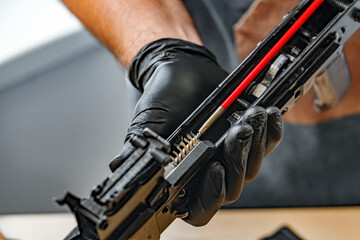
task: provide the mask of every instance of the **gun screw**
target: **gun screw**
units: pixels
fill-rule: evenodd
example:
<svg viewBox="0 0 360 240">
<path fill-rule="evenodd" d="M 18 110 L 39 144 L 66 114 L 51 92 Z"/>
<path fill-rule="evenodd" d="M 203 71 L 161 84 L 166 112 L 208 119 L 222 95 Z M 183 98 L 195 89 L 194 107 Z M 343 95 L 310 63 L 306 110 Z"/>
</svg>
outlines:
<svg viewBox="0 0 360 240">
<path fill-rule="evenodd" d="M 106 219 L 105 219 L 101 221 L 99 225 L 99 228 L 103 230 L 104 230 L 108 227 L 108 223 Z"/>
<path fill-rule="evenodd" d="M 181 198 L 185 196 L 186 194 L 186 193 L 185 189 L 182 189 L 179 194 L 180 199 Z"/>
<path fill-rule="evenodd" d="M 167 213 L 170 209 L 170 207 L 169 206 L 165 206 L 167 207 L 163 208 L 162 212 L 163 214 Z"/>
</svg>

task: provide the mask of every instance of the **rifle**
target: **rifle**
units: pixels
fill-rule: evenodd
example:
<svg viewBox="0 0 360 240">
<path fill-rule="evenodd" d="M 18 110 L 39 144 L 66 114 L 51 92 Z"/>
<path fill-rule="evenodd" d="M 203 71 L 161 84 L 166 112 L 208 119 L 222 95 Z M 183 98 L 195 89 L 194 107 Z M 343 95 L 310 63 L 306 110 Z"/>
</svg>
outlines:
<svg viewBox="0 0 360 240">
<path fill-rule="evenodd" d="M 122 164 L 118 169 L 92 190 L 90 197 L 81 199 L 69 193 L 59 200 L 58 204 L 67 204 L 76 217 L 78 225 L 65 239 L 160 239 L 160 234 L 177 218 L 185 218 L 188 213 L 186 207 L 188 197 L 185 190 L 188 183 L 222 145 L 229 127 L 242 121 L 242 114 L 247 108 L 255 106 L 276 106 L 284 113 L 294 106 L 292 105 L 313 86 L 317 99 L 317 107 L 321 110 L 326 110 L 336 104 L 349 86 L 350 80 L 343 53 L 344 43 L 360 28 L 360 0 L 303 0 L 294 10 L 284 16 L 282 21 L 254 50 L 204 101 L 166 140 L 151 130 L 144 129 L 142 136 L 133 136 L 129 140 L 136 149 Z M 233 96 L 234 103 L 226 107 L 226 111 L 218 112 L 219 107 L 227 100 L 229 95 Z M 283 37 L 293 32 L 285 42 Z M 252 74 L 255 68 L 259 70 L 256 74 Z M 249 74 L 254 77 L 248 82 Z M 174 157 L 170 155 L 171 151 L 175 151 Z M 300 18 L 304 21 L 299 25 Z M 237 91 L 243 85 L 241 92 Z M 274 51 L 277 45 L 278 50 Z M 270 52 L 274 53 L 269 57 Z M 305 20 L 304 15 L 308 15 Z"/>
</svg>

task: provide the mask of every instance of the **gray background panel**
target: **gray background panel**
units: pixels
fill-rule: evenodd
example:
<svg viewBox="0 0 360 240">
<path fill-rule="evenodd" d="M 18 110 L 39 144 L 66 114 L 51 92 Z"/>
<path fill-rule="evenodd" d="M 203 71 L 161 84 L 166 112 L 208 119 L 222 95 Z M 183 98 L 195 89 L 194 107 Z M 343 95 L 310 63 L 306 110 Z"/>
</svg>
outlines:
<svg viewBox="0 0 360 240">
<path fill-rule="evenodd" d="M 55 212 L 67 210 L 56 206 L 53 202 L 53 197 L 62 195 L 68 190 L 85 197 L 94 185 L 110 173 L 108 165 L 111 160 L 121 149 L 127 126 L 130 121 L 130 107 L 125 79 L 126 73 L 106 49 L 95 43 L 92 48 L 79 55 L 74 54 L 56 64 L 37 72 L 23 76 L 20 80 L 16 78 L 16 84 L 0 90 L 0 213 Z M 0 79 L 8 79 L 4 71 L 0 71 Z M 61 55 L 62 47 L 67 47 L 63 45 L 55 51 Z M 18 71 L 21 71 L 21 66 L 17 65 Z M 49 53 L 53 54 L 53 48 Z"/>
</svg>

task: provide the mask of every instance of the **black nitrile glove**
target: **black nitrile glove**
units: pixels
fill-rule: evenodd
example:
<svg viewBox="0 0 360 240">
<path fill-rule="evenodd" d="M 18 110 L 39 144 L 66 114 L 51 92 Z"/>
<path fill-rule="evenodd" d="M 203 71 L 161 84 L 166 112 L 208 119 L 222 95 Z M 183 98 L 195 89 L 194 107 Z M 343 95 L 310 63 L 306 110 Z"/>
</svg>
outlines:
<svg viewBox="0 0 360 240">
<path fill-rule="evenodd" d="M 195 177 L 186 189 L 189 196 L 188 211 L 189 209 L 189 217 L 184 220 L 193 225 L 197 226 L 201 226 L 206 224 L 218 210 L 222 204 L 228 204 L 234 202 L 239 198 L 244 184 L 248 183 L 256 177 L 259 171 L 262 159 L 272 151 L 280 142 L 282 138 L 283 129 L 282 116 L 278 108 L 272 107 L 265 109 L 261 107 L 253 107 L 246 111 L 242 123 L 231 127 L 225 139 L 223 149 L 217 153 L 207 167 L 203 168 L 201 173 Z"/>
<path fill-rule="evenodd" d="M 111 162 L 110 167 L 113 172 L 134 150 L 128 139 L 132 134 L 141 134 L 143 128 L 148 127 L 164 137 L 168 137 L 176 128 L 216 87 L 228 74 L 218 65 L 214 56 L 205 48 L 185 41 L 173 39 L 163 39 L 151 43 L 142 48 L 133 61 L 129 70 L 130 81 L 143 93 L 135 108 L 134 115 L 125 143 L 123 150 L 120 155 Z M 185 221 L 197 226 L 206 224 L 216 212 L 222 204 L 235 201 L 240 195 L 243 185 L 254 178 L 258 173 L 262 159 L 276 147 L 282 138 L 282 117 L 280 112 L 276 107 L 271 107 L 265 110 L 259 106 L 246 111 L 243 124 L 232 126 L 224 142 L 223 150 L 218 152 L 213 158 L 190 183 L 186 189 L 189 200 L 187 206 L 189 214 Z"/>
<path fill-rule="evenodd" d="M 124 147 L 122 153 L 110 165 L 111 170 L 115 170 L 127 156 L 134 151 L 131 144 L 128 140 L 132 134 L 141 135 L 143 129 L 147 127 L 166 138 L 174 131 L 217 86 L 228 74 L 218 65 L 214 56 L 205 48 L 189 42 L 175 39 L 162 39 L 145 45 L 132 61 L 129 71 L 129 77 L 134 86 L 143 93 L 135 108 L 132 122 L 129 128 Z"/>
</svg>

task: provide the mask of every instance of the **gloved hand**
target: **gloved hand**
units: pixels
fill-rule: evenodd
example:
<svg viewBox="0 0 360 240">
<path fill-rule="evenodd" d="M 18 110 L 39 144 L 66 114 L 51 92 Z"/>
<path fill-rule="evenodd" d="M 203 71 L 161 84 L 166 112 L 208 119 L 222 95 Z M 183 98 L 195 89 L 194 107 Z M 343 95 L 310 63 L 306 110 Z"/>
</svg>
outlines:
<svg viewBox="0 0 360 240">
<path fill-rule="evenodd" d="M 126 137 L 124 147 L 121 153 L 110 165 L 111 170 L 115 170 L 127 156 L 133 152 L 133 148 L 128 140 L 130 136 L 134 134 L 141 135 L 143 129 L 147 127 L 164 137 L 167 138 L 185 119 L 217 86 L 228 74 L 218 65 L 214 56 L 205 48 L 189 42 L 175 39 L 163 39 L 151 43 L 143 47 L 133 60 L 129 69 L 129 78 L 133 85 L 143 93 L 134 110 L 133 118 Z"/>
<path fill-rule="evenodd" d="M 143 93 L 134 110 L 134 116 L 121 154 L 110 163 L 110 167 L 113 172 L 134 150 L 128 139 L 132 134 L 141 134 L 143 128 L 148 127 L 164 137 L 169 136 L 176 128 L 216 87 L 228 74 L 218 65 L 213 55 L 203 47 L 185 41 L 173 39 L 163 39 L 151 43 L 142 48 L 133 61 L 129 70 L 129 76 L 132 83 Z M 259 170 L 262 159 L 276 147 L 282 138 L 282 115 L 277 108 L 271 107 L 266 110 L 260 107 L 255 107 L 247 110 L 242 124 L 233 126 L 229 131 L 224 143 L 223 150 L 218 152 L 192 181 L 186 190 L 189 200 L 187 207 L 189 214 L 184 220 L 193 225 L 199 226 L 207 223 L 216 212 L 222 204 L 233 202 L 239 197 L 243 185 L 255 178 Z"/>
</svg>

